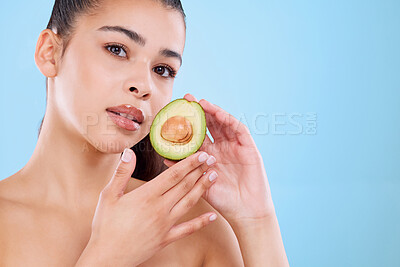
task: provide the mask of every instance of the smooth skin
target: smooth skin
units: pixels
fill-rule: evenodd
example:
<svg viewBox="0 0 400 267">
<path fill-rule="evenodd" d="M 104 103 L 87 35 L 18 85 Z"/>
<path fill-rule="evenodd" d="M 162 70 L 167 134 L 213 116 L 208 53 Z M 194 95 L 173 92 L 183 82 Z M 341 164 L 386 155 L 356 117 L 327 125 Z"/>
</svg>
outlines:
<svg viewBox="0 0 400 267">
<path fill-rule="evenodd" d="M 130 236 L 123 231 L 110 237 L 102 221 L 117 219 L 125 226 L 130 223 L 136 226 L 147 225 L 146 221 L 169 219 L 165 225 L 174 221 L 179 213 L 171 215 L 159 213 L 149 205 L 141 216 L 134 213 L 136 206 L 141 207 L 148 202 L 156 204 L 154 192 L 148 191 L 147 195 L 135 193 L 131 196 L 132 206 L 127 207 L 122 218 L 110 218 L 103 216 L 112 212 L 107 208 L 119 204 L 121 214 L 128 198 L 123 196 L 116 202 L 109 201 L 109 194 L 102 193 L 118 169 L 121 154 L 125 149 L 133 146 L 148 134 L 152 120 L 159 110 L 171 100 L 174 79 L 170 77 L 166 65 L 179 71 L 180 61 L 175 57 L 169 57 L 159 53 L 162 49 L 168 49 L 182 55 L 185 42 L 185 29 L 181 14 L 174 10 L 167 9 L 156 1 L 106 0 L 95 15 L 78 17 L 71 39 L 62 58 L 61 53 L 64 44 L 59 35 L 49 29 L 43 30 L 39 36 L 35 53 L 35 61 L 38 68 L 48 80 L 48 88 L 46 113 L 41 132 L 32 156 L 26 165 L 14 175 L 0 181 L 0 266 L 58 266 L 74 266 L 84 253 L 96 259 L 103 254 L 91 253 L 94 243 L 101 252 L 107 245 L 97 233 L 104 233 L 110 243 L 114 242 L 113 236 Z M 198 202 L 174 224 L 178 225 L 199 218 L 205 214 L 216 213 L 218 218 L 201 229 L 194 227 L 195 232 L 174 242 L 171 241 L 186 230 L 182 228 L 160 229 L 162 234 L 152 243 L 148 243 L 150 250 L 142 255 L 143 259 L 170 241 L 171 243 L 156 252 L 138 266 L 202 266 L 206 258 L 214 259 L 207 266 L 244 266 L 238 241 L 229 223 L 201 197 Z M 130 132 L 117 126 L 109 119 L 106 108 L 123 104 L 130 104 L 144 111 L 145 119 L 137 132 Z M 104 26 L 123 26 L 143 36 L 146 41 L 145 45 L 134 41 L 121 32 L 97 30 Z M 126 175 L 122 179 L 128 179 L 125 193 L 134 192 L 148 183 Z M 110 44 L 123 44 L 127 49 L 118 51 L 111 49 Z M 130 242 L 140 242 L 152 232 L 151 227 L 146 234 Z M 125 251 L 116 245 L 116 256 Z M 190 191 L 196 192 L 198 187 L 193 186 Z M 135 91 L 130 91 L 129 87 L 136 87 Z"/>
<path fill-rule="evenodd" d="M 168 69 L 153 68 L 167 65 L 177 71 L 181 65 L 179 59 L 158 53 L 165 48 L 182 55 L 185 41 L 185 31 L 181 14 L 173 10 L 166 9 L 156 1 L 106 0 L 97 14 L 78 18 L 74 34 L 62 58 L 61 54 L 63 43 L 59 36 L 50 30 L 43 30 L 39 37 L 34 59 L 41 73 L 48 78 L 48 94 L 45 120 L 34 152 L 28 163 L 18 172 L 0 182 L 0 266 L 42 266 L 102 266 L 99 260 L 105 265 L 111 259 L 112 266 L 244 266 L 285 266 L 285 256 L 262 161 L 255 147 L 233 145 L 234 140 L 243 140 L 243 136 L 228 132 L 219 138 L 214 129 L 221 125 L 222 112 L 215 112 L 215 107 L 200 101 L 207 113 L 208 127 L 216 142 L 212 146 L 207 138 L 202 149 L 218 161 L 211 167 L 220 175 L 212 185 L 207 182 L 210 170 L 204 175 L 190 175 L 197 168 L 189 164 L 183 175 L 178 163 L 150 182 L 144 182 L 129 176 L 135 165 L 134 155 L 126 166 L 120 161 L 120 153 L 137 143 L 148 134 L 152 120 L 159 110 L 171 100 L 174 79 L 168 75 Z M 105 108 L 128 103 L 142 109 L 146 119 L 137 132 L 129 132 L 111 123 Z M 143 45 L 133 41 L 122 33 L 96 30 L 103 25 L 121 25 L 141 34 L 147 42 Z M 217 149 L 219 144 L 232 144 L 233 151 L 248 153 L 233 159 Z M 111 54 L 105 47 L 112 43 L 125 44 L 126 51 Z M 210 223 L 205 220 L 212 213 L 217 213 L 217 219 Z M 224 200 L 236 195 L 231 204 Z M 256 160 L 247 163 L 246 158 Z M 180 162 L 191 162 L 189 158 Z M 129 87 L 136 87 L 132 93 Z M 247 198 L 241 198 L 238 192 Z"/>
</svg>

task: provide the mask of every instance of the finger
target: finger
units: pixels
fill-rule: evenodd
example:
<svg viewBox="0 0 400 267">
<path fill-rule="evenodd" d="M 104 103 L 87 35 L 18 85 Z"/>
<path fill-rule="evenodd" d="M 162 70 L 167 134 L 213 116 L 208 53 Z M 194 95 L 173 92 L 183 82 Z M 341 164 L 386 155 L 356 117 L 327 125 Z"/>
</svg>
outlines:
<svg viewBox="0 0 400 267">
<path fill-rule="evenodd" d="M 180 161 L 168 160 L 170 159 L 164 159 L 164 164 L 169 167 L 170 167 L 177 163 L 178 162 Z"/>
<path fill-rule="evenodd" d="M 152 189 L 151 189 L 156 195 L 160 196 L 180 182 L 187 174 L 201 165 L 208 159 L 208 153 L 201 151 L 199 151 L 181 160 L 175 164 L 147 183 Z"/>
<path fill-rule="evenodd" d="M 213 137 L 214 143 L 216 142 L 220 142 L 226 139 L 226 138 L 223 132 L 223 126 L 218 123 L 212 114 L 211 114 L 203 107 L 204 111 L 205 109 L 206 123 L 207 127 L 212 137 Z M 202 104 L 201 101 L 200 104 Z"/>
<path fill-rule="evenodd" d="M 186 175 L 186 177 L 179 183 L 163 194 L 164 202 L 171 206 L 171 210 L 175 204 L 176 205 L 178 201 L 184 197 L 188 192 L 192 190 L 197 181 L 203 176 L 204 172 L 208 170 L 210 166 L 216 162 L 216 157 L 210 156 L 208 160 L 197 168 Z"/>
<path fill-rule="evenodd" d="M 188 93 L 184 95 L 184 98 L 189 101 L 196 101 L 197 103 L 197 100 L 192 94 Z"/>
<path fill-rule="evenodd" d="M 209 137 L 207 133 L 206 134 L 206 135 L 202 145 L 199 150 L 206 151 L 206 152 L 210 152 L 211 151 L 207 150 L 210 145 L 213 144 L 213 143 Z M 197 100 L 192 94 L 188 93 L 186 94 L 185 94 L 184 98 L 189 101 L 194 101 L 198 102 Z"/>
<path fill-rule="evenodd" d="M 124 151 L 111 179 L 103 191 L 110 192 L 112 196 L 117 197 L 121 197 L 124 193 L 128 183 L 135 168 L 136 164 L 136 155 L 131 149 L 127 148 Z"/>
<path fill-rule="evenodd" d="M 183 160 L 184 159 L 177 160 L 167 159 L 169 158 L 164 158 L 163 163 L 168 167 L 170 167 L 179 162 Z M 199 150 L 193 153 L 199 152 L 203 152 Z"/>
<path fill-rule="evenodd" d="M 210 124 L 211 124 L 210 133 L 212 128 L 214 132 L 218 130 L 219 136 L 223 133 L 228 140 L 232 140 L 236 137 L 240 144 L 244 145 L 248 145 L 253 144 L 253 140 L 250 133 L 249 129 L 241 122 L 232 115 L 227 112 L 220 107 L 216 105 L 211 103 L 204 99 L 201 99 L 199 102 L 202 106 L 209 116 Z"/>
<path fill-rule="evenodd" d="M 204 104 L 197 101 L 197 100 L 194 96 L 189 93 L 188 93 L 183 97 L 189 101 L 195 101 L 199 103 L 202 107 L 205 112 L 207 128 L 208 128 L 214 140 L 215 141 L 219 141 L 225 139 L 225 136 L 222 134 L 221 129 L 218 129 L 218 125 L 215 122 L 213 117 L 209 114 L 208 110 L 204 109 Z M 209 145 L 213 143 L 209 137 L 207 134 L 203 144 L 205 146 Z"/>
<path fill-rule="evenodd" d="M 251 144 L 253 139 L 252 138 L 249 130 L 246 125 L 232 115 L 218 107 L 220 109 L 215 115 L 216 120 L 222 125 L 223 125 L 224 132 L 228 139 L 232 141 L 236 139 L 243 145 L 247 145 Z"/>
<path fill-rule="evenodd" d="M 198 201 L 209 188 L 214 184 L 216 180 L 218 175 L 215 170 L 209 169 L 206 174 L 201 177 L 196 183 L 191 191 L 190 191 L 171 209 L 170 213 L 173 219 L 177 219 L 190 210 Z"/>
<path fill-rule="evenodd" d="M 179 162 L 181 160 L 173 160 L 165 158 L 163 162 L 167 167 L 170 167 Z M 208 152 L 201 149 L 197 150 L 199 151 L 203 151 L 207 153 L 208 154 L 209 154 Z"/>
<path fill-rule="evenodd" d="M 201 215 L 193 219 L 175 226 L 173 226 L 167 234 L 165 244 L 167 245 L 178 240 L 187 236 L 201 229 L 206 226 L 217 218 L 217 214 L 210 212 Z"/>
</svg>

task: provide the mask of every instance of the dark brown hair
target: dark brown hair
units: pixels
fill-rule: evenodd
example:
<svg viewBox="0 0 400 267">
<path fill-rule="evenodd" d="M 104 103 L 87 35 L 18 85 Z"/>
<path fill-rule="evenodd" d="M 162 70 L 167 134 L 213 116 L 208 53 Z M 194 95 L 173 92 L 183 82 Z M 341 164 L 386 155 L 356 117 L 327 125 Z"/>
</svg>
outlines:
<svg viewBox="0 0 400 267">
<path fill-rule="evenodd" d="M 51 16 L 46 29 L 51 29 L 57 33 L 62 38 L 63 42 L 61 57 L 62 57 L 68 44 L 72 37 L 77 20 L 80 15 L 88 15 L 93 14 L 100 7 L 103 0 L 55 0 Z M 164 158 L 156 153 L 150 142 L 149 133 L 131 149 L 135 152 L 137 160 L 135 170 L 131 176 L 144 181 L 149 181 L 168 168 L 163 163 Z M 180 0 L 155 0 L 164 5 L 164 7 L 178 11 L 182 14 L 186 28 L 186 17 Z M 39 136 L 45 116 L 42 119 L 38 132 Z M 47 101 L 47 77 L 46 79 L 46 103 Z"/>
</svg>

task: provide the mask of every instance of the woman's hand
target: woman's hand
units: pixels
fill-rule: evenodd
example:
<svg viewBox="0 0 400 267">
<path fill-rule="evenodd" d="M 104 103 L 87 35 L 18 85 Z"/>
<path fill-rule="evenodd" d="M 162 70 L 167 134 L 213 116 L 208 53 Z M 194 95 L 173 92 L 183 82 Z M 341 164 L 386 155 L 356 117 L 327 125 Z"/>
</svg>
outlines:
<svg viewBox="0 0 400 267">
<path fill-rule="evenodd" d="M 93 264 L 97 266 L 135 266 L 147 260 L 160 249 L 177 240 L 187 236 L 209 224 L 209 217 L 216 213 L 206 213 L 187 222 L 176 225 L 177 220 L 196 204 L 205 191 L 215 182 L 210 182 L 208 178 L 212 171 L 205 162 L 209 156 L 205 153 L 200 151 L 186 158 L 148 182 L 130 192 L 124 194 L 127 185 L 136 164 L 136 158 L 134 152 L 130 149 L 126 149 L 111 180 L 101 193 L 92 224 L 92 234 L 88 245 L 78 262 L 76 266 L 89 266 Z"/>
<path fill-rule="evenodd" d="M 264 219 L 275 214 L 266 173 L 262 158 L 250 133 L 248 128 L 238 120 L 221 108 L 203 99 L 199 101 L 205 112 L 207 126 L 214 140 L 214 144 L 207 135 L 200 150 L 212 155 L 216 158 L 216 163 L 214 168 L 218 174 L 218 179 L 213 186 L 203 194 L 203 198 L 207 201 L 230 222 L 235 222 Z M 166 166 L 172 166 L 179 163 L 165 159 Z M 186 94 L 185 99 L 192 101 L 198 101 L 190 94 Z"/>
</svg>

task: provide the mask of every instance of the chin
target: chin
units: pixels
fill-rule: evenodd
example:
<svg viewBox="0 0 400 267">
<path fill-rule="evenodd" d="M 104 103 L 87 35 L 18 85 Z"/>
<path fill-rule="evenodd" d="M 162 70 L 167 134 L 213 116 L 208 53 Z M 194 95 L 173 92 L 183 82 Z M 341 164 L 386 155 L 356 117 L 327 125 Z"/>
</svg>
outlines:
<svg viewBox="0 0 400 267">
<path fill-rule="evenodd" d="M 87 150 L 90 148 L 87 146 L 91 146 L 95 149 L 103 153 L 107 153 L 114 154 L 123 152 L 125 148 L 129 148 L 132 147 L 145 137 L 145 135 L 139 133 L 141 132 L 136 132 L 136 134 L 126 135 L 119 133 L 107 135 L 103 134 L 96 134 L 88 135 L 84 136 L 87 142 L 83 150 Z"/>
</svg>

